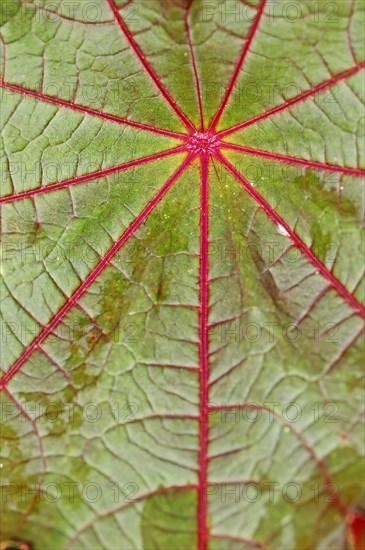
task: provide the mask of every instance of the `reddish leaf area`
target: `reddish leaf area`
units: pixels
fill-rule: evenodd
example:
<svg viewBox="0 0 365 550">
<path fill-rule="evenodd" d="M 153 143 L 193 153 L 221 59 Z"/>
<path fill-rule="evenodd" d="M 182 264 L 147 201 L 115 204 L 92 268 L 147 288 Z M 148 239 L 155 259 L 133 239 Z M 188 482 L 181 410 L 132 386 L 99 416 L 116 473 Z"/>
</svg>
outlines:
<svg viewBox="0 0 365 550">
<path fill-rule="evenodd" d="M 15 540 L 3 541 L 0 545 L 1 550 L 33 550 L 31 545 L 26 542 L 14 539 Z"/>
<path fill-rule="evenodd" d="M 349 543 L 353 546 L 354 550 L 364 550 L 365 546 L 365 516 L 364 511 L 360 510 L 354 510 L 348 514 L 347 518 L 347 522 L 349 527 Z"/>
<path fill-rule="evenodd" d="M 223 406 L 209 407 L 208 386 L 209 360 L 208 337 L 208 312 L 209 294 L 208 265 L 209 204 L 208 181 L 209 167 L 213 160 L 222 164 L 266 213 L 271 220 L 283 228 L 292 241 L 294 247 L 299 249 L 328 282 L 324 293 L 334 289 L 346 301 L 356 314 L 365 319 L 365 308 L 334 275 L 285 221 L 222 154 L 223 150 L 233 150 L 258 157 L 297 164 L 311 168 L 333 171 L 354 176 L 365 176 L 363 169 L 316 162 L 241 146 L 222 141 L 234 132 L 286 110 L 296 104 L 306 101 L 317 93 L 357 73 L 364 68 L 365 64 L 361 63 L 271 110 L 245 122 L 220 132 L 215 131 L 232 94 L 239 74 L 242 70 L 248 53 L 257 33 L 267 0 L 262 0 L 257 10 L 257 14 L 236 65 L 220 106 L 208 128 L 204 120 L 201 91 L 189 24 L 190 1 L 185 8 L 185 26 L 195 78 L 200 114 L 200 127 L 196 128 L 167 90 L 141 50 L 113 1 L 107 1 L 120 28 L 150 78 L 168 103 L 186 127 L 187 134 L 175 133 L 145 124 L 139 123 L 30 90 L 2 80 L 0 86 L 13 92 L 31 96 L 40 101 L 72 109 L 91 116 L 111 120 L 116 123 L 137 128 L 142 131 L 169 136 L 182 140 L 184 144 L 174 149 L 131 161 L 124 164 L 57 183 L 49 186 L 7 196 L 0 199 L 0 203 L 9 203 L 74 185 L 81 185 L 87 181 L 174 154 L 186 152 L 185 159 L 170 178 L 96 266 L 53 318 L 1 379 L 0 386 L 21 407 L 20 403 L 11 395 L 7 385 L 22 367 L 35 350 L 42 350 L 42 343 L 61 321 L 105 268 L 113 257 L 143 223 L 179 177 L 196 157 L 200 157 L 201 173 L 200 249 L 200 439 L 198 485 L 189 486 L 198 492 L 198 524 L 199 550 L 206 550 L 209 533 L 207 522 L 207 504 L 206 493 L 209 482 L 207 476 L 208 458 L 208 412 L 221 410 Z M 347 518 L 350 533 L 349 539 L 356 550 L 364 549 L 365 531 L 364 515 L 358 511 L 348 513 L 339 496 L 334 503 L 343 518 Z M 331 475 L 326 465 L 307 444 L 302 435 L 294 429 L 292 425 L 287 425 L 316 463 L 327 485 L 332 483 Z M 241 538 L 232 537 L 232 540 L 254 544 Z M 185 489 L 186 485 L 169 489 Z M 262 544 L 254 543 L 259 548 L 264 548 Z M 28 548 L 24 544 L 18 548 Z M 245 408 L 246 404 L 242 402 L 241 407 Z"/>
</svg>

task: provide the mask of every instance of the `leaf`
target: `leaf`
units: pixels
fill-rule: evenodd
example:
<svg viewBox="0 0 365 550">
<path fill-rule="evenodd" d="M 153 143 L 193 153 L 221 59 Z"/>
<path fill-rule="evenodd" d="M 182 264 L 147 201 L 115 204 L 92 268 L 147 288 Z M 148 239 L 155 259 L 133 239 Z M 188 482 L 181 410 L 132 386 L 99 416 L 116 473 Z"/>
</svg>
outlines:
<svg viewBox="0 0 365 550">
<path fill-rule="evenodd" d="M 363 502 L 363 386 L 364 279 L 363 275 L 364 81 L 363 1 L 331 2 L 248 0 L 99 0 L 92 2 L 2 0 L 1 6 L 2 178 L 2 322 L 2 431 L 2 548 L 65 549 L 159 549 L 240 550 L 252 548 L 323 549 L 362 545 L 364 524 L 358 519 Z"/>
</svg>

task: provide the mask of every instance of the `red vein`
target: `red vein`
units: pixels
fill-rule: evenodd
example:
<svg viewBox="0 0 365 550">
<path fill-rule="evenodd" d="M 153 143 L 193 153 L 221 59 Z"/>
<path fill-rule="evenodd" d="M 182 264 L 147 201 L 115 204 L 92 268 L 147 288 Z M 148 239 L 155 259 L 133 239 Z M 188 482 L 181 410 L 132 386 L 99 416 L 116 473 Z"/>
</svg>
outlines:
<svg viewBox="0 0 365 550">
<path fill-rule="evenodd" d="M 147 367 L 165 369 L 163 368 L 179 369 L 183 369 L 194 372 L 199 373 L 200 369 L 197 367 L 167 363 L 160 363 L 148 362 L 138 361 L 138 364 Z"/>
<path fill-rule="evenodd" d="M 94 517 L 77 530 L 69 540 L 66 546 L 66 550 L 70 549 L 72 544 L 79 538 L 81 534 L 95 523 L 99 519 L 114 515 L 129 506 L 147 499 L 154 496 L 175 491 L 194 490 L 198 489 L 196 484 L 187 484 L 185 485 L 175 485 L 167 487 L 158 487 L 158 488 L 129 499 L 124 499 L 122 503 L 111 509 L 101 512 Z"/>
<path fill-rule="evenodd" d="M 74 185 L 76 185 L 109 175 L 116 172 L 123 171 L 129 168 L 145 164 L 149 162 L 187 150 L 187 146 L 179 146 L 179 147 L 131 161 L 125 163 L 117 166 L 101 170 L 73 178 L 54 184 L 7 196 L 0 198 L 0 204 L 28 198 L 33 196 L 50 192 Z"/>
<path fill-rule="evenodd" d="M 10 392 L 8 388 L 3 389 L 8 396 L 16 405 L 21 416 L 22 416 L 28 420 L 30 424 L 37 441 L 39 450 L 39 458 L 41 470 L 38 480 L 38 488 L 42 485 L 45 478 L 47 469 L 45 451 L 42 438 L 37 423 L 37 419 L 32 417 L 17 398 Z M 18 527 L 21 530 L 38 502 L 40 489 L 36 489 L 31 501 L 30 507 L 24 514 Z M 26 435 L 22 435 L 23 439 Z"/>
<path fill-rule="evenodd" d="M 362 334 L 364 332 L 365 328 L 363 325 L 355 334 L 345 345 L 344 347 L 325 369 L 324 374 L 329 374 L 339 363 L 344 357 L 353 345 Z"/>
<path fill-rule="evenodd" d="M 338 172 L 355 176 L 365 176 L 365 171 L 357 168 L 343 167 L 335 165 L 302 159 L 281 154 L 273 153 L 262 150 L 253 149 L 246 147 L 230 143 L 221 142 L 219 146 L 223 148 L 240 151 L 241 152 L 275 160 L 302 165 L 306 167 L 334 172 Z"/>
<path fill-rule="evenodd" d="M 95 280 L 113 257 L 129 238 L 141 225 L 146 218 L 160 201 L 172 185 L 187 167 L 197 154 L 193 153 L 184 160 L 180 166 L 155 196 L 137 217 L 106 254 L 72 295 L 69 299 L 24 352 L 7 372 L 0 381 L 0 388 L 2 390 L 29 357 L 53 330 L 60 321 L 76 303 L 79 299 Z"/>
<path fill-rule="evenodd" d="M 209 487 L 210 486 L 214 486 L 221 487 L 219 486 L 239 485 L 237 484 L 245 485 L 256 484 L 254 485 L 265 487 L 265 482 L 266 481 L 257 479 L 251 478 L 253 479 L 234 479 L 220 480 L 208 482 Z"/>
<path fill-rule="evenodd" d="M 2 46 L 2 48 L 3 56 L 2 54 L 3 64 L 2 73 L 0 81 L 1 82 L 4 80 L 6 73 L 7 60 L 6 51 L 6 46 L 4 40 L 2 36 L 0 36 L 0 42 Z"/>
<path fill-rule="evenodd" d="M 234 132 L 268 118 L 277 113 L 288 109 L 292 106 L 307 99 L 307 98 L 312 97 L 316 94 L 347 78 L 352 76 L 365 67 L 365 63 L 363 62 L 348 70 L 335 76 L 329 80 L 326 81 L 297 96 L 290 100 L 254 118 L 227 129 L 218 133 L 217 137 L 221 138 Z"/>
<path fill-rule="evenodd" d="M 221 534 L 213 534 L 210 536 L 214 539 L 223 539 L 232 541 L 237 542 L 241 542 L 252 547 L 263 550 L 271 550 L 266 546 L 258 542 L 248 538 L 244 537 L 231 535 Z"/>
<path fill-rule="evenodd" d="M 37 3 L 30 5 L 28 4 L 27 0 L 21 0 L 22 4 L 27 4 L 28 9 L 31 8 L 35 11 L 39 11 L 54 16 L 54 20 L 58 19 L 68 21 L 75 24 L 84 25 L 89 25 L 95 27 L 106 25 L 110 25 L 114 22 L 110 21 L 92 21 L 77 19 L 73 19 L 70 17 L 51 9 L 41 6 Z"/>
<path fill-rule="evenodd" d="M 216 156 L 243 186 L 246 190 L 257 202 L 265 211 L 272 221 L 280 225 L 285 229 L 288 235 L 294 243 L 310 261 L 323 276 L 330 282 L 332 286 L 347 302 L 354 309 L 365 319 L 365 309 L 356 299 L 322 263 L 313 252 L 299 237 L 279 215 L 266 201 L 246 180 L 230 163 L 219 151 L 216 151 Z"/>
<path fill-rule="evenodd" d="M 206 550 L 208 534 L 207 527 L 207 503 L 206 498 L 207 476 L 208 421 L 208 306 L 208 207 L 208 159 L 207 152 L 203 151 L 201 155 L 202 184 L 201 191 L 201 214 L 200 223 L 201 227 L 200 282 L 200 438 L 199 471 L 198 510 L 198 544 L 199 550 Z"/>
<path fill-rule="evenodd" d="M 156 413 L 141 417 L 133 418 L 125 420 L 123 422 L 127 424 L 143 422 L 151 420 L 160 420 L 162 421 L 171 419 L 190 420 L 199 420 L 199 416 L 197 415 L 180 414 L 176 413 L 177 414 L 171 413 Z"/>
<path fill-rule="evenodd" d="M 126 3 L 121 6 L 121 7 L 123 10 L 131 5 L 134 1 L 135 0 L 127 0 Z"/>
<path fill-rule="evenodd" d="M 196 83 L 197 95 L 199 108 L 200 118 L 200 129 L 203 133 L 204 129 L 204 120 L 203 111 L 201 90 L 198 73 L 194 50 L 192 42 L 189 21 L 189 16 L 190 10 L 193 0 L 190 0 L 189 3 L 185 9 L 185 16 L 184 20 L 185 22 L 185 26 L 190 54 L 192 62 L 194 75 Z"/>
<path fill-rule="evenodd" d="M 178 139 L 187 140 L 189 136 L 182 134 L 176 133 L 126 119 L 117 116 L 92 109 L 69 101 L 46 95 L 40 92 L 32 90 L 29 90 L 20 86 L 4 82 L 0 82 L 2 88 L 36 98 L 42 101 L 68 108 L 75 111 L 80 112 L 125 125 L 166 136 Z"/>
<path fill-rule="evenodd" d="M 333 486 L 333 479 L 330 471 L 326 463 L 323 459 L 318 457 L 314 450 L 306 440 L 301 432 L 294 428 L 292 424 L 284 419 L 278 412 L 265 405 L 260 405 L 252 403 L 237 403 L 235 404 L 225 404 L 209 406 L 208 411 L 212 413 L 227 410 L 241 410 L 251 408 L 268 412 L 273 415 L 291 431 L 316 464 L 322 475 L 325 481 L 325 490 L 334 500 L 332 501 L 342 516 L 346 515 L 346 507 L 337 493 L 332 494 L 331 489 Z"/>
<path fill-rule="evenodd" d="M 147 61 L 139 46 L 135 41 L 132 34 L 128 28 L 113 1 L 114 0 L 107 0 L 110 7 L 114 14 L 115 18 L 137 57 L 138 57 L 146 71 L 169 104 L 173 110 L 191 133 L 196 131 L 194 127 L 190 121 L 170 95 Z"/>
<path fill-rule="evenodd" d="M 267 0 L 261 0 L 255 19 L 252 25 L 234 72 L 229 85 L 220 106 L 211 123 L 209 130 L 214 131 L 219 121 L 231 95 L 235 84 L 243 65 L 253 40 L 255 36 L 264 11 Z"/>
</svg>

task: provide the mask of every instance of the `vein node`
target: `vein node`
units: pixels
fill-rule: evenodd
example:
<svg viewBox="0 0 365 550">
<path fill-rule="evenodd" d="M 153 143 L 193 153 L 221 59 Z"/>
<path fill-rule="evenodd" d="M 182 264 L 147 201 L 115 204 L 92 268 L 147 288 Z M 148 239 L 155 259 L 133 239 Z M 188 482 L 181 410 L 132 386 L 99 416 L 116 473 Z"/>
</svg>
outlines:
<svg viewBox="0 0 365 550">
<path fill-rule="evenodd" d="M 217 145 L 217 140 L 218 142 L 217 136 L 210 132 L 201 133 L 196 131 L 189 141 L 189 147 L 197 152 L 213 152 L 213 151 Z"/>
</svg>

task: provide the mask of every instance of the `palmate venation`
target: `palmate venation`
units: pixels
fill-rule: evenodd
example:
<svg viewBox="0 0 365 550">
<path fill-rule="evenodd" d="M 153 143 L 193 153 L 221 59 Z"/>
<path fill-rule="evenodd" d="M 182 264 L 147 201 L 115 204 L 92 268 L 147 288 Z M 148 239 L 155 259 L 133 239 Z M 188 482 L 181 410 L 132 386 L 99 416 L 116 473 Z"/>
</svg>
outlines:
<svg viewBox="0 0 365 550">
<path fill-rule="evenodd" d="M 13 178 L 0 201 L 4 209 L 4 234 L 17 234 L 14 215 L 26 221 L 28 205 L 39 199 L 42 213 L 52 207 L 47 198 L 74 189 L 73 216 L 85 206 L 85 217 L 90 216 L 92 195 L 105 193 L 104 204 L 122 205 L 124 189 L 130 204 L 123 213 L 123 231 L 116 234 L 117 224 L 108 226 L 109 237 L 93 266 L 66 289 L 49 273 L 59 290 L 57 309 L 44 320 L 34 319 L 39 330 L 5 368 L 0 384 L 4 397 L 18 410 L 9 420 L 30 443 L 18 444 L 16 430 L 4 423 L 4 439 L 14 456 L 5 454 L 4 463 L 35 461 L 39 466 L 15 471 L 21 482 L 35 479 L 37 484 L 57 480 L 56 464 L 75 461 L 75 469 L 65 466 L 64 479 L 119 483 L 119 469 L 138 470 L 138 493 L 130 500 L 124 487 L 121 500 L 111 493 L 100 502 L 54 507 L 35 491 L 28 502 L 16 503 L 18 488 L 11 494 L 10 521 L 3 529 L 6 538 L 22 535 L 37 548 L 141 548 L 292 548 L 333 547 L 343 544 L 346 515 L 358 504 L 360 489 L 354 481 L 361 469 L 353 463 L 360 453 L 357 437 L 359 417 L 347 403 L 342 423 L 324 425 L 333 432 L 311 431 L 314 424 L 293 424 L 264 404 L 255 405 L 239 396 L 250 395 L 250 387 L 257 384 L 257 396 L 266 396 L 261 371 L 267 378 L 267 401 L 278 399 L 311 403 L 319 395 L 326 405 L 340 386 L 343 397 L 358 384 L 357 374 L 345 373 L 357 362 L 365 315 L 359 274 L 343 279 L 312 244 L 326 233 L 325 220 L 334 226 L 341 222 L 325 216 L 317 223 L 326 200 L 345 217 L 343 233 L 349 232 L 355 202 L 351 202 L 365 174 L 358 150 L 343 167 L 322 145 L 327 162 L 301 155 L 297 135 L 308 127 L 318 148 L 311 110 L 320 110 L 318 97 L 346 84 L 357 99 L 365 64 L 354 45 L 351 28 L 358 2 L 348 10 L 347 45 L 351 64 L 334 74 L 325 58 L 323 64 L 330 76 L 306 81 L 304 91 L 249 115 L 237 102 L 240 78 L 251 79 L 252 63 L 264 63 L 254 51 L 269 24 L 269 0 L 242 2 L 251 15 L 228 70 L 230 77 L 220 97 L 207 106 L 203 91 L 205 42 L 210 43 L 197 16 L 197 0 L 138 3 L 142 21 L 145 9 L 150 26 L 129 19 L 126 10 L 131 4 L 106 0 L 102 4 L 100 26 L 114 26 L 125 40 L 130 54 L 153 88 L 154 95 L 180 122 L 181 128 L 151 122 L 151 108 L 146 109 L 146 124 L 126 113 L 119 116 L 112 107 L 94 106 L 44 93 L 43 88 L 17 81 L 11 68 L 18 51 L 6 57 L 12 41 L 5 20 L 3 44 L 4 59 L 1 87 L 11 105 L 4 129 L 23 101 L 53 109 L 52 121 L 62 108 L 91 125 L 101 122 L 123 129 L 128 139 L 149 154 L 134 154 L 116 164 L 112 150 L 108 166 L 44 185 L 21 188 Z M 119 373 L 110 336 L 117 320 L 132 313 L 156 340 L 147 340 L 155 359 L 145 358 L 138 344 L 125 345 L 125 375 L 131 376 L 124 393 L 128 402 L 150 393 L 137 417 L 119 424 L 124 430 L 114 434 L 113 427 L 95 424 L 96 431 L 72 420 L 89 443 L 79 449 L 74 434 L 60 439 L 60 449 L 39 418 L 34 418 L 25 402 L 47 403 L 52 395 L 52 379 L 57 383 L 53 394 L 78 403 L 80 388 L 85 383 L 84 401 L 120 394 L 105 377 L 97 390 L 100 362 L 111 378 Z M 308 341 L 308 359 L 300 376 L 289 364 L 285 376 L 274 365 L 295 360 L 289 339 L 274 357 L 273 345 L 261 350 L 233 341 L 214 342 L 213 331 L 234 322 L 273 321 L 272 306 L 298 329 L 310 319 L 325 318 L 327 310 L 345 337 L 337 346 L 324 346 L 314 362 Z M 181 15 L 179 31 L 185 35 L 184 55 L 190 67 L 195 102 L 180 100 L 195 111 L 186 113 L 175 93 L 179 82 L 173 70 L 165 71 L 147 33 L 159 31 L 154 8 L 166 15 L 168 8 Z M 297 503 L 287 499 L 282 507 L 270 507 L 270 475 L 280 480 L 280 462 L 286 460 L 288 472 L 307 488 L 319 483 L 321 500 Z M 280 239 L 282 251 L 270 260 L 261 251 L 248 266 L 241 267 L 235 254 L 213 255 L 211 251 L 224 234 L 234 247 L 246 238 L 250 252 L 260 238 Z M 271 190 L 249 176 L 250 163 L 294 166 L 301 171 L 290 188 L 278 180 Z M 80 346 L 56 335 L 57 345 L 48 341 L 59 327 L 78 317 L 93 326 L 92 345 L 79 335 Z M 107 178 L 127 174 L 133 168 L 142 179 L 155 178 L 155 187 L 137 201 L 127 182 Z M 149 278 L 154 276 L 139 252 L 144 245 L 149 263 L 163 258 L 156 303 L 148 309 Z M 265 142 L 271 122 L 274 138 L 282 123 L 294 137 L 283 153 L 280 141 Z M 250 484 L 267 485 L 259 502 L 242 498 L 242 488 Z M 68 345 L 77 365 L 88 364 L 81 377 L 60 362 Z M 301 193 L 308 218 L 287 211 L 281 198 L 300 204 L 294 193 Z M 265 419 L 263 428 L 241 420 L 240 411 L 257 409 Z M 224 21 L 214 29 L 238 42 L 237 26 Z M 122 253 L 131 242 L 136 248 L 136 271 L 131 271 Z M 15 293 L 10 315 L 24 308 L 30 319 L 34 315 Z M 164 351 L 171 324 L 179 328 L 174 336 L 175 352 Z M 298 250 L 301 261 L 286 267 L 283 261 L 292 249 Z M 103 300 L 95 318 L 92 304 L 110 291 L 111 300 Z M 347 194 L 343 205 L 330 197 L 337 188 Z M 183 250 L 174 249 L 175 231 L 182 230 Z M 47 12 L 47 1 L 29 7 L 36 12 Z M 334 143 L 348 132 L 342 119 Z M 321 176 L 328 173 L 336 178 L 329 188 Z M 143 375 L 133 374 L 133 360 L 143 369 Z M 36 455 L 27 458 L 21 453 L 29 445 Z M 50 445 L 55 445 L 53 466 L 49 469 Z M 318 212 L 304 200 L 318 198 Z M 345 447 L 342 454 L 332 445 L 335 438 Z M 338 265 L 345 265 L 342 251 L 336 250 Z M 96 26 L 76 21 L 91 34 Z M 47 534 L 37 534 L 50 520 L 52 525 Z M 260 356 L 270 355 L 268 372 Z M 162 55 L 173 58 L 174 53 L 163 46 Z M 244 280 L 256 271 L 260 274 L 253 282 Z M 261 149 L 254 144 L 258 135 L 265 143 Z M 75 512 L 76 524 L 64 517 Z M 100 218 L 107 226 L 109 209 Z M 76 194 L 91 184 L 86 196 Z M 120 55 L 111 38 L 113 56 Z M 232 124 L 223 117 L 231 109 Z M 42 35 L 35 22 L 31 32 Z M 324 119 L 332 120 L 324 105 Z M 60 194 L 60 210 L 67 208 Z M 173 314 L 162 314 L 161 304 Z M 6 296 L 13 293 L 5 281 Z M 284 28 L 295 30 L 290 20 Z M 151 232 L 162 237 L 151 241 Z M 182 276 L 180 268 L 193 275 Z M 165 459 L 166 474 L 160 470 Z M 304 382 L 308 396 L 302 396 Z M 167 262 L 176 261 L 175 270 Z M 175 277 L 183 277 L 180 287 Z M 355 138 L 362 135 L 355 127 Z M 322 184 L 323 196 L 316 189 Z"/>
</svg>

